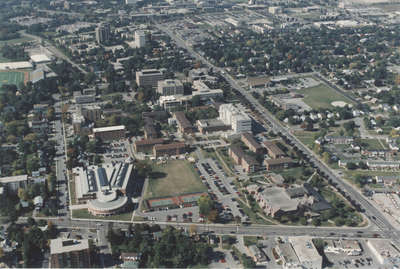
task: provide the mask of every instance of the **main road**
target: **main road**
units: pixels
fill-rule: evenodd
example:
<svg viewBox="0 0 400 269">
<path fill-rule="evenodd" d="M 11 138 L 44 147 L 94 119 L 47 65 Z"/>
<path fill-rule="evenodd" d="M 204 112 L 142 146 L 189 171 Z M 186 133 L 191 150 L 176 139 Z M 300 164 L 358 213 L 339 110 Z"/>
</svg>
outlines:
<svg viewBox="0 0 400 269">
<path fill-rule="evenodd" d="M 377 208 L 370 203 L 360 192 L 347 182 L 339 175 L 324 163 L 321 160 L 316 154 L 301 142 L 301 141 L 291 134 L 289 129 L 276 120 L 274 116 L 257 101 L 248 91 L 243 88 L 227 73 L 221 68 L 215 66 L 201 55 L 198 53 L 181 38 L 175 34 L 169 29 L 161 24 L 155 23 L 155 26 L 162 31 L 166 33 L 175 41 L 177 45 L 184 48 L 194 57 L 210 68 L 220 73 L 230 84 L 232 88 L 240 92 L 247 101 L 251 104 L 252 108 L 258 112 L 263 118 L 264 124 L 269 126 L 277 133 L 289 140 L 291 145 L 297 147 L 306 157 L 313 166 L 320 171 L 322 175 L 336 183 L 338 187 L 346 191 L 349 195 L 351 197 L 361 205 L 369 219 L 374 224 L 387 235 L 388 238 L 392 238 L 396 243 L 400 243 L 400 234 Z"/>
</svg>

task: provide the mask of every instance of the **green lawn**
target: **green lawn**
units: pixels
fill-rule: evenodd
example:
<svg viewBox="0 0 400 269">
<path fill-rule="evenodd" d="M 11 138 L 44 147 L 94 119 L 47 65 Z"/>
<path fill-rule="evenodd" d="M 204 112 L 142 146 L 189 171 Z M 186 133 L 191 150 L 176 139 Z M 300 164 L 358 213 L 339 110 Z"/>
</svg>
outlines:
<svg viewBox="0 0 400 269">
<path fill-rule="evenodd" d="M 172 161 L 168 161 L 166 164 L 154 165 L 152 175 L 149 180 L 149 184 L 145 196 L 146 199 L 159 197 L 174 196 L 181 195 L 187 193 L 205 192 L 208 190 L 201 181 L 199 177 L 195 172 L 193 166 L 189 162 L 181 160 L 174 160 Z"/>
<path fill-rule="evenodd" d="M 360 142 L 365 144 L 367 149 L 369 150 L 384 149 L 385 149 L 382 145 L 378 139 L 362 139 Z"/>
<path fill-rule="evenodd" d="M 0 72 L 0 87 L 4 84 L 13 84 L 18 86 L 21 82 L 24 82 L 24 73 L 22 72 L 15 72 L 11 71 L 9 72 Z"/>
<path fill-rule="evenodd" d="M 303 89 L 298 92 L 305 95 L 303 101 L 311 107 L 315 109 L 322 108 L 332 108 L 334 107 L 330 104 L 335 101 L 343 101 L 350 104 L 354 104 L 351 100 L 337 92 L 333 89 L 326 85 L 322 84 L 314 87 Z"/>
<path fill-rule="evenodd" d="M 294 132 L 294 134 L 301 142 L 307 146 L 312 149 L 315 139 L 314 141 L 314 136 L 316 133 L 317 132 L 303 131 L 298 131 Z"/>
<path fill-rule="evenodd" d="M 131 221 L 132 215 L 133 212 L 128 212 L 111 216 L 104 217 L 98 216 L 94 216 L 89 213 L 87 209 L 75 209 L 77 210 L 72 210 L 72 216 L 73 218 L 92 219 L 112 220 L 118 220 L 127 221 Z"/>
</svg>

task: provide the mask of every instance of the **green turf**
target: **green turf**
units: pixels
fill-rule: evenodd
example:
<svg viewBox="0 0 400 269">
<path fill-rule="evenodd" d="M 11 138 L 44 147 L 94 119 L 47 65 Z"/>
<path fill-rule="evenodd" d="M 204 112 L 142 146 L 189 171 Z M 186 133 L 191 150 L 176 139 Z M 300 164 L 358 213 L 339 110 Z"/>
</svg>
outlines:
<svg viewBox="0 0 400 269">
<path fill-rule="evenodd" d="M 0 87 L 4 84 L 13 84 L 18 86 L 21 82 L 24 82 L 24 73 L 22 72 L 15 72 L 11 71 L 9 72 L 0 72 Z"/>
<path fill-rule="evenodd" d="M 365 144 L 366 148 L 369 150 L 385 149 L 382 145 L 378 139 L 363 139 L 362 138 L 361 143 Z"/>
<path fill-rule="evenodd" d="M 172 160 L 174 161 L 169 161 L 165 164 L 153 165 L 153 174 L 154 176 L 149 178 L 149 182 L 145 197 L 150 198 L 173 196 L 181 195 L 187 193 L 205 192 L 208 190 L 205 186 L 201 181 L 197 174 L 194 173 L 194 170 L 189 162 L 182 160 Z"/>
<path fill-rule="evenodd" d="M 75 209 L 77 210 L 72 210 L 72 217 L 74 218 L 91 219 L 116 220 L 127 221 L 131 221 L 133 211 L 132 213 L 132 211 L 120 214 L 104 217 L 91 215 L 88 211 L 87 209 Z"/>
<path fill-rule="evenodd" d="M 334 107 L 330 104 L 335 101 L 343 101 L 349 104 L 354 104 L 351 100 L 337 92 L 333 89 L 323 84 L 313 87 L 304 89 L 299 91 L 301 93 L 305 96 L 303 100 L 307 104 L 314 109 L 323 108 L 332 108 Z"/>
</svg>

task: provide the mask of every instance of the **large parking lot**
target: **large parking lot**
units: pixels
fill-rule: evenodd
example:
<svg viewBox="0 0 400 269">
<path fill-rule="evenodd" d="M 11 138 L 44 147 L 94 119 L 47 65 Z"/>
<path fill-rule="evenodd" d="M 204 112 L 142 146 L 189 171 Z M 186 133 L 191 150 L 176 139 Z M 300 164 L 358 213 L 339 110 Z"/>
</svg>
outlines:
<svg viewBox="0 0 400 269">
<path fill-rule="evenodd" d="M 237 200 L 239 197 L 239 193 L 236 187 L 233 182 L 234 177 L 227 177 L 221 166 L 216 160 L 209 158 L 196 162 L 196 167 L 198 168 L 198 172 L 204 183 L 207 187 L 210 195 L 213 200 L 219 205 L 221 210 L 220 214 L 220 218 L 224 219 L 227 221 L 232 221 L 236 217 L 240 217 L 241 221 L 247 221 L 247 217 L 239 206 Z"/>
</svg>

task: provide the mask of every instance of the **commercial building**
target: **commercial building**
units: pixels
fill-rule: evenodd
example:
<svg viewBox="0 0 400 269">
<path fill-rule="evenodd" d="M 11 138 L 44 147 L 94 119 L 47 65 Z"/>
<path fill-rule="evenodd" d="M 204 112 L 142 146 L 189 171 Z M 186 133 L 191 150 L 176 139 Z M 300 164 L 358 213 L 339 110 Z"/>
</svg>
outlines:
<svg viewBox="0 0 400 269">
<path fill-rule="evenodd" d="M 302 266 L 302 268 L 315 269 L 321 269 L 322 267 L 322 256 L 320 256 L 317 250 L 312 241 L 312 238 L 307 236 L 300 236 L 296 237 L 290 237 L 289 240 Z"/>
<path fill-rule="evenodd" d="M 134 148 L 136 152 L 140 152 L 151 151 L 155 145 L 160 144 L 164 144 L 165 142 L 166 141 L 162 138 L 159 138 L 155 139 L 150 139 L 136 140 L 134 143 Z"/>
<path fill-rule="evenodd" d="M 140 258 L 141 260 L 141 254 L 139 253 L 132 253 L 122 252 L 120 256 L 120 260 L 121 259 L 123 263 L 121 266 L 123 268 L 139 268 Z"/>
<path fill-rule="evenodd" d="M 181 96 L 172 95 L 168 96 L 160 96 L 159 101 L 158 101 L 160 106 L 166 111 L 170 111 L 178 108 L 187 102 L 190 99 L 186 97 L 188 96 Z"/>
<path fill-rule="evenodd" d="M 89 243 L 87 239 L 81 240 L 61 238 L 50 240 L 50 268 L 90 268 L 92 264 L 90 257 L 90 252 Z"/>
<path fill-rule="evenodd" d="M 73 94 L 74 98 L 76 104 L 79 104 L 92 103 L 96 101 L 96 96 L 93 94 L 83 94 L 79 91 L 75 91 Z"/>
<path fill-rule="evenodd" d="M 178 126 L 178 130 L 183 134 L 189 134 L 194 133 L 194 127 L 186 117 L 184 112 L 180 111 L 174 113 L 173 116 L 176 121 Z"/>
<path fill-rule="evenodd" d="M 225 125 L 221 120 L 217 119 L 205 119 L 201 120 L 197 120 L 196 125 L 199 130 L 202 134 L 205 134 L 213 132 L 223 131 L 230 130 L 230 126 L 229 125 Z"/>
<path fill-rule="evenodd" d="M 241 136 L 241 140 L 251 151 L 255 153 L 260 154 L 263 152 L 263 148 L 255 139 L 252 134 L 248 133 L 243 133 Z"/>
<path fill-rule="evenodd" d="M 133 185 L 133 164 L 127 160 L 126 162 L 106 163 L 100 166 L 92 165 L 87 167 L 77 167 L 73 168 L 73 175 L 75 176 L 76 198 L 78 202 L 83 202 L 97 196 L 98 192 L 107 191 L 117 191 L 123 194 L 131 193 L 135 189 L 131 188 Z"/>
<path fill-rule="evenodd" d="M 326 253 L 333 253 L 337 254 L 344 253 L 349 256 L 352 256 L 361 255 L 362 251 L 361 247 L 358 241 L 354 240 L 348 240 L 341 239 L 337 240 L 324 240 L 325 244 L 324 251 Z"/>
<path fill-rule="evenodd" d="M 265 141 L 263 144 L 267 150 L 268 155 L 272 158 L 276 159 L 277 158 L 281 158 L 285 156 L 286 154 L 273 142 L 269 141 Z"/>
<path fill-rule="evenodd" d="M 287 168 L 293 165 L 294 163 L 294 162 L 291 158 L 285 157 L 284 158 L 272 159 L 268 159 L 264 161 L 264 163 L 266 167 L 267 170 L 280 169 Z"/>
<path fill-rule="evenodd" d="M 237 133 L 252 132 L 252 120 L 245 112 L 241 111 L 237 107 L 232 104 L 222 104 L 219 108 L 219 119 L 227 125 L 230 125 L 234 133 Z"/>
<path fill-rule="evenodd" d="M 93 128 L 93 134 L 95 138 L 99 138 L 106 141 L 109 140 L 117 140 L 125 138 L 126 129 L 124 125 L 119 125 L 121 126 L 114 126 L 97 128 Z"/>
<path fill-rule="evenodd" d="M 135 42 L 136 48 L 141 48 L 145 47 L 146 43 L 146 36 L 144 32 L 139 30 L 137 31 L 135 31 Z"/>
<path fill-rule="evenodd" d="M 186 147 L 185 143 L 177 142 L 176 143 L 164 144 L 160 144 L 154 145 L 153 150 L 153 154 L 155 158 L 166 156 L 173 156 L 182 154 L 186 153 Z"/>
<path fill-rule="evenodd" d="M 72 124 L 74 132 L 74 134 L 81 135 L 84 133 L 84 129 L 85 119 L 80 113 L 73 113 L 72 116 Z"/>
<path fill-rule="evenodd" d="M 136 73 L 136 82 L 138 86 L 143 87 L 149 86 L 154 88 L 158 86 L 158 82 L 164 79 L 163 73 L 159 70 L 155 69 L 148 69 L 144 70 L 138 71 Z"/>
<path fill-rule="evenodd" d="M 28 176 L 26 175 L 17 175 L 19 176 L 14 176 L 4 177 L 0 178 L 0 182 L 2 185 L 2 186 L 8 188 L 6 189 L 13 192 L 17 192 L 19 188 L 26 188 L 28 184 Z"/>
<path fill-rule="evenodd" d="M 262 263 L 267 262 L 267 258 L 265 254 L 255 245 L 252 245 L 248 246 L 248 251 L 250 255 L 254 261 L 254 262 L 258 263 Z"/>
<path fill-rule="evenodd" d="M 220 89 L 210 89 L 203 81 L 197 80 L 193 82 L 193 84 L 192 88 L 197 90 L 192 92 L 192 97 L 196 97 L 197 96 L 202 100 L 204 101 L 207 100 L 214 98 L 223 97 L 223 91 Z"/>
<path fill-rule="evenodd" d="M 94 215 L 106 216 L 115 214 L 125 210 L 126 207 L 129 203 L 129 197 L 133 194 L 139 192 L 139 187 L 133 176 L 133 165 L 128 158 L 127 162 L 106 163 L 101 166 L 97 166 L 93 165 L 86 168 L 82 167 L 76 167 L 72 170 L 75 179 L 76 199 L 79 203 L 85 203 L 86 201 L 88 211 Z"/>
<path fill-rule="evenodd" d="M 80 110 L 81 115 L 86 119 L 91 121 L 94 122 L 100 119 L 101 117 L 102 112 L 100 106 L 96 105 L 83 105 L 85 106 L 80 106 L 79 110 Z"/>
<path fill-rule="evenodd" d="M 297 268 L 302 268 L 301 264 L 293 248 L 290 243 L 278 243 L 275 249 L 279 257 L 281 262 L 282 260 L 282 264 L 284 269 Z"/>
<path fill-rule="evenodd" d="M 103 24 L 101 24 L 96 28 L 95 33 L 96 37 L 96 41 L 98 44 L 102 44 L 106 42 L 110 39 L 111 32 L 110 31 L 110 25 L 105 23 Z"/>
<path fill-rule="evenodd" d="M 399 265 L 400 263 L 400 254 L 398 250 L 393 246 L 389 240 L 385 239 L 368 239 L 367 244 L 368 247 L 379 262 L 380 264 L 385 265 L 392 266 L 387 268 L 395 268 L 394 265 Z"/>
<path fill-rule="evenodd" d="M 164 96 L 177 95 L 182 95 L 184 94 L 184 90 L 183 85 L 181 81 L 176 79 L 166 79 L 168 80 L 164 80 L 158 81 L 157 87 L 157 91 L 160 95 Z"/>
</svg>

